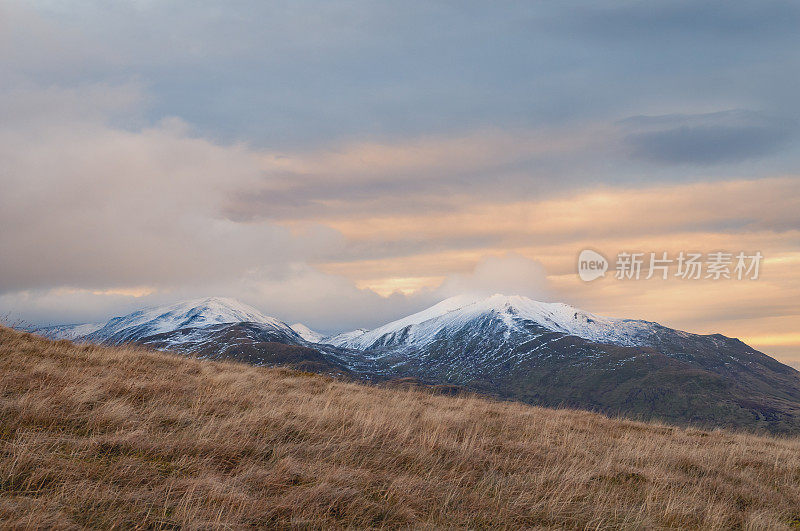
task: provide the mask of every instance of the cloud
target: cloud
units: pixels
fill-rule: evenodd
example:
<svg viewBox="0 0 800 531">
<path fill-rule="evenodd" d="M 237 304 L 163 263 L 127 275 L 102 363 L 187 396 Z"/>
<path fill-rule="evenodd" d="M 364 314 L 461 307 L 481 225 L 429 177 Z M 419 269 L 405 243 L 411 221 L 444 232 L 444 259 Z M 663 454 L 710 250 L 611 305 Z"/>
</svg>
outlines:
<svg viewBox="0 0 800 531">
<path fill-rule="evenodd" d="M 739 111 L 728 111 L 696 115 L 673 115 L 649 117 L 643 116 L 630 118 L 621 122 L 626 126 L 645 130 L 629 134 L 625 139 L 631 150 L 631 155 L 636 158 L 660 164 L 673 165 L 691 164 L 702 165 L 733 163 L 774 154 L 795 135 L 796 127 L 787 119 L 767 116 L 762 113 Z"/>
<path fill-rule="evenodd" d="M 431 134 L 449 136 L 485 128 L 526 129 L 605 121 L 643 112 L 657 113 L 726 107 L 764 108 L 797 118 L 797 43 L 798 7 L 789 1 L 729 2 L 652 1 L 642 4 L 620 1 L 580 2 L 578 7 L 554 3 L 520 3 L 500 9 L 490 3 L 449 4 L 409 0 L 401 5 L 356 0 L 344 3 L 239 1 L 224 6 L 180 0 L 172 2 L 82 2 L 78 5 L 53 2 L 11 0 L 3 3 L 0 65 L 45 84 L 62 85 L 87 81 L 140 79 L 153 91 L 152 119 L 175 114 L 193 125 L 207 137 L 247 141 L 266 148 L 293 150 L 339 142 L 378 139 L 391 142 Z"/>
<path fill-rule="evenodd" d="M 584 156 L 607 149 L 603 137 L 609 133 L 599 127 L 585 126 L 579 129 L 555 129 L 503 131 L 488 129 L 452 136 L 426 136 L 390 143 L 358 142 L 307 151 L 285 153 L 271 159 L 269 175 L 253 187 L 237 191 L 229 197 L 224 210 L 226 216 L 238 222 L 264 219 L 305 219 L 370 212 L 446 210 L 476 195 L 502 197 L 544 192 L 551 187 L 560 188 L 574 181 L 582 163 L 575 157 L 579 152 Z M 564 160 L 570 160 L 571 177 L 563 168 Z"/>
<path fill-rule="evenodd" d="M 58 126 L 74 127 L 79 124 L 94 124 L 110 122 L 119 117 L 134 118 L 147 100 L 147 95 L 139 83 L 112 84 L 106 83 L 97 83 L 66 87 L 56 86 L 43 87 L 29 82 L 24 82 L 4 88 L 0 85 L 0 123 L 3 131 L 17 133 Z"/>
<path fill-rule="evenodd" d="M 743 0 L 730 1 L 718 0 L 699 3 L 688 0 L 677 0 L 668 2 L 651 2 L 646 4 L 631 2 L 587 2 L 563 23 L 598 38 L 619 41 L 634 38 L 646 40 L 678 35 L 691 40 L 700 39 L 707 36 L 735 40 L 745 37 L 780 38 L 792 35 L 800 16 L 800 9 L 792 2 L 784 0 L 768 0 L 756 5 Z"/>
<path fill-rule="evenodd" d="M 91 1 L 78 4 L 10 0 L 0 4 L 0 312 L 13 309 L 38 320 L 93 320 L 147 304 L 213 294 L 235 296 L 282 317 L 329 329 L 374 325 L 424 307 L 457 290 L 539 292 L 631 317 L 691 314 L 698 327 L 718 316 L 722 328 L 752 307 L 769 322 L 796 311 L 796 274 L 787 268 L 758 305 L 755 293 L 703 287 L 660 297 L 657 288 L 570 287 L 576 253 L 585 244 L 615 253 L 622 246 L 649 247 L 759 248 L 781 258 L 797 249 L 799 81 L 798 6 L 791 2 L 648 2 L 520 3 L 500 9 L 490 3 L 261 2 L 250 0 L 219 5 L 187 1 L 116 3 Z M 748 331 L 760 337 L 783 333 L 794 325 L 783 321 L 773 329 Z M 718 301 L 710 307 L 696 302 L 705 296 Z M 734 322 L 746 330 L 752 319 Z"/>
<path fill-rule="evenodd" d="M 651 238 L 670 234 L 703 233 L 743 234 L 762 230 L 777 233 L 791 232 L 800 226 L 800 179 L 795 176 L 747 180 L 733 180 L 633 188 L 628 186 L 603 187 L 533 200 L 497 201 L 492 199 L 465 201 L 458 207 L 421 213 L 397 213 L 390 211 L 380 214 L 352 215 L 348 218 L 319 218 L 314 221 L 331 226 L 351 242 L 349 254 L 353 259 L 393 258 L 409 254 L 429 253 L 437 249 L 471 249 L 573 244 L 588 239 Z"/>
<path fill-rule="evenodd" d="M 220 216 L 221 202 L 230 187 L 242 188 L 263 177 L 262 154 L 241 145 L 222 145 L 192 136 L 181 120 L 167 119 L 154 126 L 136 130 L 124 130 L 109 123 L 111 111 L 123 111 L 131 100 L 127 86 L 118 90 L 90 85 L 61 90 L 52 87 L 38 91 L 30 89 L 14 101 L 29 102 L 28 112 L 15 112 L 4 105 L 6 120 L 0 123 L 0 158 L 5 162 L 0 179 L 4 192 L 0 197 L 0 249 L 0 292 L 70 286 L 98 289 L 144 285 L 162 287 L 241 276 L 256 271 L 278 270 L 289 262 L 320 257 L 342 242 L 333 230 L 312 226 L 296 233 L 269 223 L 236 223 Z M 38 107 L 60 109 L 74 101 L 90 102 L 99 93 L 104 95 L 90 112 L 66 111 L 50 120 L 39 119 Z"/>
<path fill-rule="evenodd" d="M 451 296 L 467 293 L 471 293 L 488 296 L 496 293 L 524 295 L 537 300 L 549 300 L 553 295 L 547 280 L 545 270 L 541 263 L 515 253 L 509 253 L 501 256 L 487 256 L 477 263 L 473 271 L 467 274 L 455 274 L 449 277 L 436 289 L 436 293 L 445 296 Z"/>
<path fill-rule="evenodd" d="M 111 317 L 145 307 L 216 294 L 237 298 L 287 322 L 301 321 L 321 331 L 335 332 L 363 327 L 374 327 L 422 309 L 453 295 L 462 293 L 491 294 L 499 292 L 524 294 L 541 299 L 549 294 L 544 270 L 540 263 L 518 255 L 511 254 L 483 257 L 471 271 L 447 276 L 435 286 L 407 294 L 397 293 L 382 296 L 369 289 L 359 289 L 346 277 L 323 273 L 305 263 L 290 263 L 280 271 L 266 275 L 252 274 L 236 278 L 221 278 L 199 285 L 186 285 L 157 290 L 143 288 L 124 290 L 93 290 L 77 288 L 60 288 L 27 290 L 0 294 L 0 306 L 13 321 L 19 319 L 32 323 L 102 322 Z"/>
</svg>

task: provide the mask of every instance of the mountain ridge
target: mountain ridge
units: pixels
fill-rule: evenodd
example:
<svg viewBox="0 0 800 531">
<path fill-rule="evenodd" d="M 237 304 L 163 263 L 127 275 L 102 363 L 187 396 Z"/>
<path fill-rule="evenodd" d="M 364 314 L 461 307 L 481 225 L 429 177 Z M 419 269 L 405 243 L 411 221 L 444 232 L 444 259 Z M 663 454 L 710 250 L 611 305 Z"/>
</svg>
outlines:
<svg viewBox="0 0 800 531">
<path fill-rule="evenodd" d="M 500 294 L 495 294 L 489 297 L 462 295 L 449 298 L 429 308 L 368 331 L 353 338 L 344 338 L 333 343 L 338 346 L 366 349 L 379 341 L 381 337 L 417 326 L 436 319 L 456 315 L 455 324 L 464 319 L 491 312 L 511 317 L 516 316 L 535 322 L 551 330 L 595 341 L 600 341 L 627 346 L 641 346 L 646 344 L 644 335 L 651 333 L 656 327 L 667 328 L 657 323 L 642 320 L 611 318 L 597 315 L 563 303 L 549 303 L 537 301 L 518 295 L 508 296 Z M 689 332 L 675 331 L 684 334 Z"/>
<path fill-rule="evenodd" d="M 523 297 L 497 294 L 489 297 L 459 296 L 371 330 L 362 329 L 322 338 L 300 323 L 292 326 L 231 299 L 209 298 L 142 310 L 109 320 L 102 328 L 75 340 L 111 344 L 134 342 L 157 349 L 214 359 L 231 359 L 258 365 L 287 365 L 312 372 L 367 381 L 406 380 L 426 385 L 462 389 L 543 406 L 566 405 L 604 412 L 708 426 L 745 427 L 784 433 L 800 433 L 800 373 L 739 341 L 719 334 L 701 335 L 673 329 L 648 321 L 602 317 L 562 303 L 543 303 Z"/>
</svg>

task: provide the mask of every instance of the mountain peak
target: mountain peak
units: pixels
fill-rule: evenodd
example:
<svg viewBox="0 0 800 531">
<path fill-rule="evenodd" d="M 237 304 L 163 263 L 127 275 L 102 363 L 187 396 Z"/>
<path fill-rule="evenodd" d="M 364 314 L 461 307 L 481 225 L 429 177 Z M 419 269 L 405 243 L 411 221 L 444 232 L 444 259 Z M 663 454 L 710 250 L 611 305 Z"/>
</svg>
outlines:
<svg viewBox="0 0 800 531">
<path fill-rule="evenodd" d="M 216 296 L 201 298 L 191 299 L 176 303 L 172 306 L 192 307 L 203 308 L 211 310 L 242 311 L 250 313 L 261 313 L 253 307 L 233 298 Z"/>
<path fill-rule="evenodd" d="M 574 309 L 566 304 L 541 302 L 519 295 L 507 295 L 498 293 L 489 296 L 474 294 L 462 294 L 445 299 L 426 309 L 389 324 L 406 326 L 412 324 L 416 324 L 454 312 L 477 314 L 492 312 L 501 313 L 526 311 L 536 313 L 543 308 L 554 310 Z"/>
<path fill-rule="evenodd" d="M 302 323 L 295 323 L 289 326 L 295 332 L 302 338 L 307 341 L 313 343 L 318 343 L 322 341 L 326 336 L 310 328 Z"/>
<path fill-rule="evenodd" d="M 646 344 L 657 324 L 649 322 L 602 317 L 563 303 L 552 303 L 536 301 L 525 296 L 496 293 L 489 296 L 463 294 L 448 298 L 424 310 L 387 324 L 355 337 L 337 336 L 336 345 L 362 349 L 399 341 L 403 343 L 420 342 L 424 343 L 443 333 L 453 332 L 468 326 L 477 319 L 496 318 L 506 330 L 518 329 L 525 322 L 533 323 L 551 331 L 595 341 L 630 346 Z"/>
<path fill-rule="evenodd" d="M 146 334 L 150 335 L 188 328 L 198 328 L 210 325 L 228 323 L 251 322 L 273 326 L 286 327 L 283 323 L 272 317 L 267 316 L 253 307 L 231 298 L 221 297 L 208 297 L 188 300 L 169 305 L 151 307 L 136 311 L 124 316 L 112 318 L 102 327 L 88 336 L 92 340 L 106 340 L 125 331 L 134 331 L 139 335 Z M 121 337 L 129 338 L 127 333 Z"/>
</svg>

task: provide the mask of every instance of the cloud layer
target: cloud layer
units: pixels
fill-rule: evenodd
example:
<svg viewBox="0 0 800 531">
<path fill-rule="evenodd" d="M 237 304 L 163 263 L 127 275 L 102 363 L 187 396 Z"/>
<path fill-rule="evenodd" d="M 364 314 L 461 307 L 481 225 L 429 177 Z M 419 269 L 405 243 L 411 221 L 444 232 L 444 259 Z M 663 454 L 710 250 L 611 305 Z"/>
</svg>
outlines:
<svg viewBox="0 0 800 531">
<path fill-rule="evenodd" d="M 416 2 L 392 5 L 357 0 L 343 3 L 242 1 L 219 5 L 184 2 L 86 3 L 4 2 L 0 8 L 0 312 L 39 322 L 95 320 L 145 305 L 210 294 L 235 296 L 290 321 L 303 320 L 326 331 L 379 324 L 459 291 L 512 292 L 578 304 L 601 313 L 658 320 L 689 329 L 752 337 L 789 353 L 797 319 L 800 191 L 798 6 L 790 2 L 647 2 L 586 2 L 576 7 L 540 3 L 498 7 L 485 3 Z M 759 284 L 580 284 L 574 274 L 574 259 L 584 246 L 612 254 L 622 250 L 762 250 L 770 261 Z"/>
</svg>

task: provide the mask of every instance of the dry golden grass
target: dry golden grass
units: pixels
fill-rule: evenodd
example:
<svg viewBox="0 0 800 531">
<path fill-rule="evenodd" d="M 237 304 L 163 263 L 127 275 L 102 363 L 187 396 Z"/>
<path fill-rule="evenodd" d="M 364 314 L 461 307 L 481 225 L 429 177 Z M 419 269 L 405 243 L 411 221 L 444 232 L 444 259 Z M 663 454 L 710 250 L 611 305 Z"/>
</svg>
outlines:
<svg viewBox="0 0 800 531">
<path fill-rule="evenodd" d="M 291 371 L 203 361 L 131 349 L 112 349 L 49 341 L 7 329 L 0 329 L 0 525 L 4 527 L 187 527 L 191 528 L 292 527 L 538 527 L 605 528 L 611 527 L 782 528 L 800 524 L 800 441 L 718 431 L 711 432 L 610 419 L 587 412 L 544 409 L 471 397 L 448 397 L 425 392 L 364 386 Z"/>
</svg>

